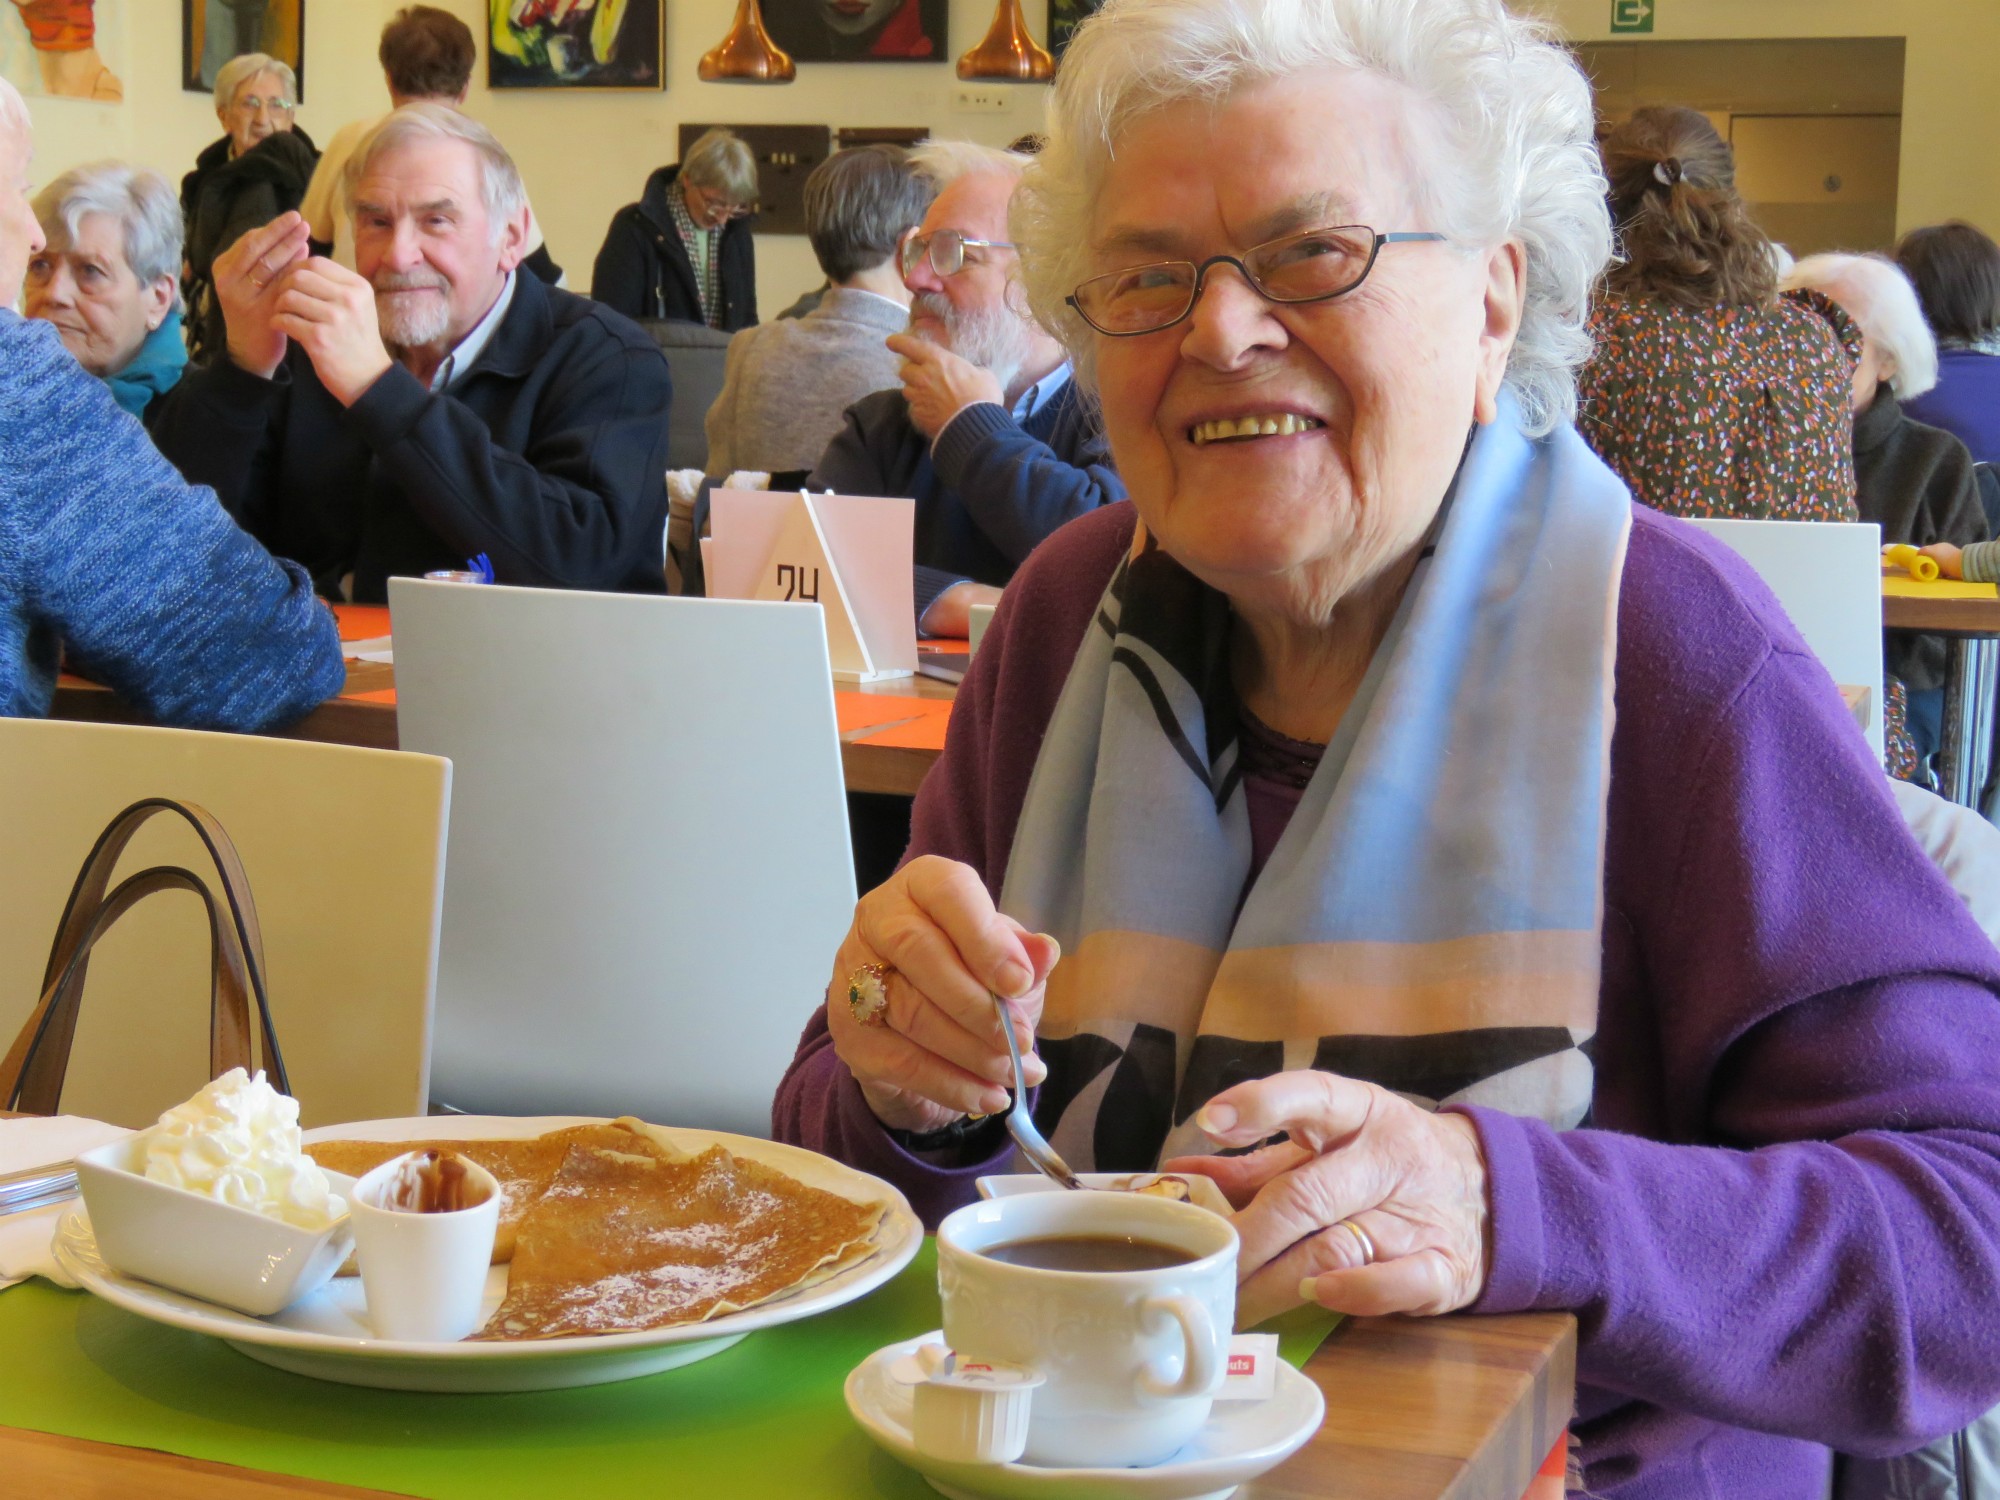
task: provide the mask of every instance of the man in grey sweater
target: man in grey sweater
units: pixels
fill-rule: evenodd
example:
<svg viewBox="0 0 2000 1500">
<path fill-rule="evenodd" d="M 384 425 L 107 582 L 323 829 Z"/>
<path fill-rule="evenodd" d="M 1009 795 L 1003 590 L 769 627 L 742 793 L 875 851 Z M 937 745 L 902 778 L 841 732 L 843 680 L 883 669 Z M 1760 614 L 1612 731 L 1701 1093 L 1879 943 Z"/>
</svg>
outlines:
<svg viewBox="0 0 2000 1500">
<path fill-rule="evenodd" d="M 782 473 L 811 470 L 841 426 L 844 410 L 865 395 L 899 385 L 899 358 L 884 341 L 907 327 L 910 296 L 895 261 L 899 244 L 921 219 L 934 194 L 929 179 L 912 170 L 906 153 L 894 146 L 866 146 L 836 153 L 813 170 L 804 187 L 809 242 L 831 285 L 818 306 L 805 316 L 746 328 L 735 335 L 727 349 L 723 387 L 706 418 L 709 474 L 722 475 L 740 469 Z"/>
</svg>

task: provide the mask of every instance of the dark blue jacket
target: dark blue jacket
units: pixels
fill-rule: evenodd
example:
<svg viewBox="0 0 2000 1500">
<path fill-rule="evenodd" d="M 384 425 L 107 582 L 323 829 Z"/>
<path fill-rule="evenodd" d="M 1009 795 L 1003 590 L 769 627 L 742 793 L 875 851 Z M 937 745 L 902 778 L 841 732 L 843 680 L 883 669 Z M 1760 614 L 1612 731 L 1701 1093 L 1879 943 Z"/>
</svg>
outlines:
<svg viewBox="0 0 2000 1500">
<path fill-rule="evenodd" d="M 437 395 L 396 364 L 347 409 L 322 386 L 307 356 L 294 345 L 272 380 L 263 380 L 227 362 L 191 372 L 149 411 L 149 425 L 161 450 L 190 480 L 212 484 L 233 515 L 272 551 L 304 563 L 324 592 L 352 571 L 356 601 L 382 602 L 388 577 L 462 567 L 484 552 L 502 583 L 608 590 L 662 591 L 670 376 L 664 358 L 644 331 L 604 307 L 517 273 L 512 303 L 469 373 Z"/>
<path fill-rule="evenodd" d="M 874 393 L 847 409 L 844 423 L 807 482 L 809 488 L 845 494 L 904 497 L 915 499 L 915 604 L 919 616 L 945 588 L 965 579 L 1003 587 L 1036 546 L 1065 523 L 1127 494 L 1114 469 L 1094 404 L 1070 381 L 1023 425 L 998 404 L 980 403 L 957 413 L 934 446 L 912 422 L 900 389 Z"/>
</svg>

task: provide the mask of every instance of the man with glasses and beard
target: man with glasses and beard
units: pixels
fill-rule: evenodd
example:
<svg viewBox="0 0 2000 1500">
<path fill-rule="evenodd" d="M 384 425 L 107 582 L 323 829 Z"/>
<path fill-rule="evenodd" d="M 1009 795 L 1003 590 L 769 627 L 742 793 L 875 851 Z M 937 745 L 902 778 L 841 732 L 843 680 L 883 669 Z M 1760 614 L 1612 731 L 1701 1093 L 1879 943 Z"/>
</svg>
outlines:
<svg viewBox="0 0 2000 1500">
<path fill-rule="evenodd" d="M 517 273 L 528 240 L 525 196 L 516 167 L 486 128 L 439 104 L 399 108 L 359 142 L 345 172 L 345 195 L 354 226 L 356 270 L 310 255 L 306 223 L 294 212 L 246 235 L 216 261 L 216 286 L 227 324 L 227 358 L 183 382 L 153 410 L 154 439 L 190 480 L 212 485 L 242 525 L 274 552 L 305 564 L 324 593 L 363 602 L 383 601 L 388 577 L 462 568 L 483 553 L 500 583 L 599 589 L 661 590 L 670 377 L 662 355 L 640 328 L 610 310 Z"/>
<path fill-rule="evenodd" d="M 900 389 L 876 393 L 855 404 L 807 482 L 811 490 L 916 499 L 915 602 L 924 634 L 963 636 L 972 604 L 991 602 L 1036 545 L 1069 520 L 1125 496 L 1093 407 L 1076 388 L 1062 347 L 1029 318 L 1019 282 L 1016 254 L 1008 235 L 1008 207 L 1028 157 L 962 142 L 933 142 L 911 153 L 916 166 L 937 183 L 938 195 L 902 254 L 903 277 L 913 296 L 909 328 L 886 341 L 902 359 Z"/>
</svg>

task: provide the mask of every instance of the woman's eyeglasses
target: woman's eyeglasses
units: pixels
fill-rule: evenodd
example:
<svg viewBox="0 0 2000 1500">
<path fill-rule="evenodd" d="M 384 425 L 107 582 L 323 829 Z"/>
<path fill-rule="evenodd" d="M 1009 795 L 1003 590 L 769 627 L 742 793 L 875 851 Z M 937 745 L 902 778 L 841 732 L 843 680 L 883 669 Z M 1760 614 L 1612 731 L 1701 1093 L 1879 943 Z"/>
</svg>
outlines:
<svg viewBox="0 0 2000 1500">
<path fill-rule="evenodd" d="M 1114 337 L 1132 336 L 1168 328 L 1190 315 L 1209 269 L 1218 265 L 1233 265 L 1259 294 L 1273 303 L 1297 304 L 1328 300 L 1353 291 L 1367 279 L 1384 245 L 1446 239 L 1434 232 L 1379 233 L 1365 226 L 1337 226 L 1286 236 L 1249 249 L 1240 257 L 1219 254 L 1198 263 L 1184 260 L 1163 261 L 1096 276 L 1080 284 L 1066 301 L 1095 331 Z"/>
<path fill-rule="evenodd" d="M 1015 249 L 1012 243 L 986 240 L 966 236 L 955 230 L 943 229 L 930 235 L 911 238 L 902 245 L 899 256 L 901 273 L 906 280 L 926 257 L 932 271 L 941 278 L 948 278 L 959 273 L 966 263 L 965 252 L 968 248 L 980 250 Z"/>
</svg>

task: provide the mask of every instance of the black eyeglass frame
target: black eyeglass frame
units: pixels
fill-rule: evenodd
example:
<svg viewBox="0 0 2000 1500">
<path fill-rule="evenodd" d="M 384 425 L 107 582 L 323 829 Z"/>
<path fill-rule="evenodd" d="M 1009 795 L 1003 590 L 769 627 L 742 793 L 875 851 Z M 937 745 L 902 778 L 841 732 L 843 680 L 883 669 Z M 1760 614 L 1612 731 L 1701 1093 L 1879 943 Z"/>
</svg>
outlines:
<svg viewBox="0 0 2000 1500">
<path fill-rule="evenodd" d="M 947 228 L 938 230 L 927 236 L 915 236 L 903 243 L 898 258 L 900 273 L 906 281 L 921 260 L 929 263 L 934 274 L 944 279 L 959 274 L 965 267 L 964 250 L 969 247 L 983 250 L 998 249 L 1012 250 L 1018 247 L 1011 242 L 992 241 L 964 235 L 959 231 Z M 959 246 L 958 265 L 950 271 L 940 268 L 931 254 L 937 243 L 944 236 L 950 236 Z"/>
<path fill-rule="evenodd" d="M 1365 283 L 1386 244 L 1447 241 L 1443 233 L 1407 231 L 1380 233 L 1365 225 L 1335 225 L 1285 235 L 1246 250 L 1247 258 L 1271 247 L 1320 235 L 1351 233 L 1366 234 L 1372 240 L 1367 259 L 1353 282 L 1335 290 L 1297 298 L 1279 297 L 1266 288 L 1242 258 L 1232 255 L 1214 255 L 1200 262 L 1168 260 L 1127 267 L 1085 280 L 1064 301 L 1090 328 L 1107 337 L 1137 337 L 1171 328 L 1189 317 L 1198 302 L 1209 270 L 1218 265 L 1232 265 L 1252 289 L 1269 302 L 1281 305 L 1304 305 L 1331 300 L 1351 293 Z M 1082 306 L 1077 295 L 1091 284 L 1159 267 L 1191 267 L 1194 273 L 1185 307 L 1174 318 L 1146 328 L 1117 330 L 1102 327 Z"/>
</svg>

